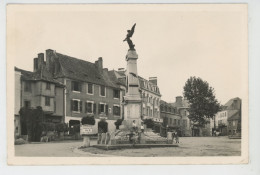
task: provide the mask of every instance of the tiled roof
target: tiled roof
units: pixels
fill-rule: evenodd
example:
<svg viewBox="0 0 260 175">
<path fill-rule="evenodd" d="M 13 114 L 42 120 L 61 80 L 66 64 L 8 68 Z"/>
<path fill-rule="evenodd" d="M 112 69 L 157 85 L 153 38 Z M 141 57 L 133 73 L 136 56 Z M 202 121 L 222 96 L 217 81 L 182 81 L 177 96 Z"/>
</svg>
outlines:
<svg viewBox="0 0 260 175">
<path fill-rule="evenodd" d="M 53 83 L 59 86 L 64 86 L 63 84 L 58 81 L 54 79 L 53 80 L 51 73 L 47 71 L 44 65 L 43 65 L 42 69 L 40 69 L 35 72 L 28 71 L 15 67 L 15 71 L 17 71 L 21 72 L 21 77 L 23 80 L 34 81 L 45 81 Z"/>
<path fill-rule="evenodd" d="M 224 106 L 224 110 L 229 110 L 233 109 L 233 104 L 234 100 L 236 100 L 240 102 L 241 104 L 241 99 L 237 97 L 235 98 L 233 98 L 228 101 Z"/>
<path fill-rule="evenodd" d="M 116 81 L 110 79 L 110 75 L 112 75 L 105 69 L 104 68 L 101 72 L 96 65 L 96 64 L 83 60 L 72 57 L 58 53 L 55 53 L 55 58 L 59 63 L 61 67 L 60 72 L 54 77 L 65 77 L 80 81 L 89 82 L 96 84 L 119 88 L 119 86 Z"/>
<path fill-rule="evenodd" d="M 241 116 L 238 110 L 237 111 L 233 113 L 233 114 L 229 116 L 228 121 L 233 120 L 241 120 Z"/>
<path fill-rule="evenodd" d="M 171 103 L 170 104 L 174 107 L 178 107 L 185 108 L 189 108 L 189 105 L 188 100 L 184 99 L 183 98 L 182 103 L 179 107 L 176 103 L 177 102 Z"/>
<path fill-rule="evenodd" d="M 138 76 L 140 88 L 143 89 L 147 90 L 154 93 L 158 95 L 162 95 L 160 93 L 159 87 L 156 85 L 152 83 L 140 76 Z M 126 87 L 125 73 L 127 72 L 118 71 L 114 71 L 116 76 L 120 81 L 123 85 L 123 82 Z"/>
</svg>

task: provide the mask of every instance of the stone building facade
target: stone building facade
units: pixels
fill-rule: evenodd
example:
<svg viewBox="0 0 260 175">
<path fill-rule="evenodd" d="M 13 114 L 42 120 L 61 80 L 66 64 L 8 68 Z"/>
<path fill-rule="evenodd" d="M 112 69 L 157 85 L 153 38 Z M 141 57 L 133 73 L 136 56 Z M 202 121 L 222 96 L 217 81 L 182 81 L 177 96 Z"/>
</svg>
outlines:
<svg viewBox="0 0 260 175">
<path fill-rule="evenodd" d="M 61 83 L 53 79 L 52 78 L 49 73 L 44 66 L 38 69 L 34 69 L 34 72 L 26 71 L 15 67 L 15 126 L 16 132 L 15 130 L 16 135 L 26 135 L 26 131 L 25 127 L 21 126 L 19 112 L 22 107 L 32 108 L 36 108 L 38 106 L 42 107 L 45 114 L 45 122 L 59 123 L 64 122 L 64 105 L 63 101 L 64 93 L 64 85 Z"/>
</svg>

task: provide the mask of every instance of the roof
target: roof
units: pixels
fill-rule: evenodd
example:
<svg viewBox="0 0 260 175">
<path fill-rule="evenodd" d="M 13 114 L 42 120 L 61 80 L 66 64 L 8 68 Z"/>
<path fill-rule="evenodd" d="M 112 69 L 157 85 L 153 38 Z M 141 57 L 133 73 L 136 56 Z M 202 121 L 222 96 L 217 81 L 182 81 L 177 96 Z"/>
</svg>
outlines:
<svg viewBox="0 0 260 175">
<path fill-rule="evenodd" d="M 189 108 L 189 105 L 188 100 L 184 99 L 183 98 L 181 105 L 177 105 L 176 102 L 172 103 L 170 103 L 173 107 L 184 108 Z"/>
<path fill-rule="evenodd" d="M 58 53 L 55 53 L 55 60 L 57 61 L 61 68 L 59 72 L 55 75 L 56 78 L 61 77 L 65 77 L 80 81 L 89 82 L 96 84 L 102 85 L 119 88 L 118 82 L 113 76 L 111 73 L 109 73 L 107 69 L 103 69 L 102 71 L 99 70 L 95 63 L 93 63 L 83 60 L 72 57 Z"/>
<path fill-rule="evenodd" d="M 158 95 L 162 95 L 160 93 L 159 87 L 156 85 L 150 82 L 144 78 L 140 76 L 138 76 L 138 77 L 140 88 L 145 90 L 149 91 Z M 122 85 L 126 86 L 126 74 L 125 76 L 126 71 L 114 71 L 115 74 L 118 79 L 121 83 Z"/>
<path fill-rule="evenodd" d="M 239 101 L 241 105 L 241 99 L 238 97 L 235 98 L 233 98 L 228 101 L 224 106 L 224 109 L 222 110 L 230 110 L 234 109 L 233 105 L 235 100 Z"/>
<path fill-rule="evenodd" d="M 52 78 L 52 77 L 51 73 L 47 71 L 47 70 L 44 65 L 43 68 L 38 70 L 39 71 L 34 72 L 28 71 L 15 67 L 15 71 L 17 71 L 21 72 L 21 76 L 22 80 L 29 81 L 44 81 L 56 84 L 57 86 L 61 86 L 64 87 L 64 85 L 60 82 Z"/>
<path fill-rule="evenodd" d="M 238 110 L 232 114 L 228 119 L 228 121 L 235 120 L 241 120 L 241 116 L 239 111 Z"/>
<path fill-rule="evenodd" d="M 158 86 L 145 79 L 142 77 L 138 76 L 140 88 L 143 89 L 144 89 L 157 94 L 160 95 L 160 91 Z"/>
</svg>

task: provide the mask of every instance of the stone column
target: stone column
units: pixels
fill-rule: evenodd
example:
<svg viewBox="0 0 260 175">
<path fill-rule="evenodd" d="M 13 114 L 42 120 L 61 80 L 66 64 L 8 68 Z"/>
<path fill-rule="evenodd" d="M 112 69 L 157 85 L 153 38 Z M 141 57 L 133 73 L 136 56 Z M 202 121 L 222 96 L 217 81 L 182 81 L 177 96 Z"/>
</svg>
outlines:
<svg viewBox="0 0 260 175">
<path fill-rule="evenodd" d="M 136 124 L 137 124 L 138 128 L 140 128 L 141 122 L 141 98 L 139 90 L 139 82 L 137 70 L 137 62 L 138 56 L 135 50 L 129 50 L 126 56 L 127 66 L 126 75 L 127 87 L 127 91 L 126 95 L 124 99 L 125 103 L 124 110 L 124 117 L 123 125 L 128 129 L 132 127 L 132 123 L 134 119 Z"/>
</svg>

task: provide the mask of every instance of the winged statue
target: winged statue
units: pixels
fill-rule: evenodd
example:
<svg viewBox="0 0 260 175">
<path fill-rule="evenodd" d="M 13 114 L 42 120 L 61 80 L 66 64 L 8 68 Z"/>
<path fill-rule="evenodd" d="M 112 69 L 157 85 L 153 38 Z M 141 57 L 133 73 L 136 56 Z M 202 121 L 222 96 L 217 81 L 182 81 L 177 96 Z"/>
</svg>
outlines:
<svg viewBox="0 0 260 175">
<path fill-rule="evenodd" d="M 131 30 L 127 30 L 127 34 L 125 40 L 124 38 L 123 42 L 126 41 L 127 41 L 127 42 L 129 46 L 129 50 L 135 50 L 134 46 L 135 48 L 135 46 L 130 38 L 133 36 L 136 24 L 136 23 L 132 26 Z"/>
</svg>

